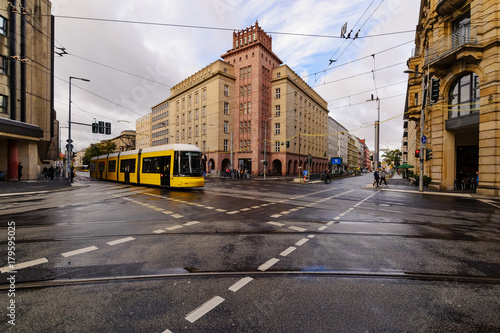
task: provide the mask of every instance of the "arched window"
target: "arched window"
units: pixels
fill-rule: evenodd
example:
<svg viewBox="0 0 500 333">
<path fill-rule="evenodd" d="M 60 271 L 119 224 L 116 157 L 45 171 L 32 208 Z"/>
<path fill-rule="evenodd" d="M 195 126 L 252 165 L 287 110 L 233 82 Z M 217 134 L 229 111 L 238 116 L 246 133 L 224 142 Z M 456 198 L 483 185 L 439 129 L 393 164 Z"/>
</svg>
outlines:
<svg viewBox="0 0 500 333">
<path fill-rule="evenodd" d="M 480 106 L 479 101 L 480 97 L 479 78 L 476 74 L 472 72 L 464 75 L 457 79 L 449 93 L 449 119 L 454 118 L 461 117 L 473 114 L 479 113 L 479 108 Z"/>
</svg>

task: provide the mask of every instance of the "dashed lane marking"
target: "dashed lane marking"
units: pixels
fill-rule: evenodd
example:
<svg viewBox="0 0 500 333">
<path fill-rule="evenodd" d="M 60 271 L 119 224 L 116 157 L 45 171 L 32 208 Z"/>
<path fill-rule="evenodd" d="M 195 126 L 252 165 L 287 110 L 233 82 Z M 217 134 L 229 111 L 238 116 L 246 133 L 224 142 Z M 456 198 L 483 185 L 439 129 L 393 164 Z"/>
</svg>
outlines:
<svg viewBox="0 0 500 333">
<path fill-rule="evenodd" d="M 307 229 L 302 228 L 294 226 L 291 226 L 288 228 L 296 231 L 303 232 L 307 230 Z"/>
<path fill-rule="evenodd" d="M 274 222 L 268 222 L 266 223 L 274 225 L 278 226 L 282 227 L 280 226 L 285 226 L 285 225 L 284 223 Z"/>
<path fill-rule="evenodd" d="M 222 303 L 225 299 L 219 296 L 216 296 L 211 299 L 203 304 L 201 306 L 194 310 L 185 317 L 186 320 L 192 323 L 199 319 Z"/>
<path fill-rule="evenodd" d="M 263 271 L 265 271 L 274 265 L 278 262 L 279 262 L 279 259 L 275 258 L 271 258 L 273 259 L 270 259 L 263 264 L 258 267 L 258 270 Z"/>
<path fill-rule="evenodd" d="M 301 246 L 310 240 L 306 238 L 304 238 L 300 240 L 294 245 L 299 246 Z"/>
<path fill-rule="evenodd" d="M 126 237 L 128 238 L 124 238 L 108 242 L 106 243 L 111 246 L 112 246 L 126 242 L 134 240 L 136 238 L 130 237 Z"/>
<path fill-rule="evenodd" d="M 89 247 L 83 248 L 81 249 L 68 252 L 62 253 L 61 255 L 65 257 L 68 257 L 77 255 L 93 251 L 97 250 L 99 249 L 95 246 L 91 246 Z"/>
<path fill-rule="evenodd" d="M 175 226 L 167 227 L 166 230 L 171 230 L 169 231 L 174 230 L 184 227 L 181 225 L 173 225 Z"/>
<path fill-rule="evenodd" d="M 22 263 L 15 264 L 12 269 L 10 266 L 7 266 L 0 268 L 0 273 L 11 272 L 9 271 L 14 271 L 25 268 L 41 264 L 46 263 L 49 261 L 45 258 L 41 258 L 39 259 L 33 260 Z"/>
<path fill-rule="evenodd" d="M 228 289 L 231 291 L 235 292 L 237 291 L 246 285 L 254 279 L 250 277 L 246 277 L 241 279 L 230 287 Z"/>
<path fill-rule="evenodd" d="M 290 246 L 289 248 L 280 253 L 280 256 L 287 256 L 291 253 L 296 250 L 296 247 Z"/>
</svg>

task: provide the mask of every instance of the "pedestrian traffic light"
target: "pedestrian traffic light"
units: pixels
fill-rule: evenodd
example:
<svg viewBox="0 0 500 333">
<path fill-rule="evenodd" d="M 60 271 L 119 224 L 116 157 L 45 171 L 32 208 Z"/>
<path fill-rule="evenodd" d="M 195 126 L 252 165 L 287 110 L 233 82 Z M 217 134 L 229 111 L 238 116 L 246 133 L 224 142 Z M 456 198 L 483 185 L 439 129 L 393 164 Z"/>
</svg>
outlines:
<svg viewBox="0 0 500 333">
<path fill-rule="evenodd" d="M 110 122 L 106 122 L 105 125 L 105 134 L 110 135 L 111 133 L 111 124 Z"/>
<path fill-rule="evenodd" d="M 430 160 L 431 158 L 432 160 L 432 150 L 430 149 L 426 149 L 426 161 Z"/>
<path fill-rule="evenodd" d="M 92 133 L 97 133 L 99 132 L 98 123 L 94 122 L 93 124 L 92 122 Z"/>
<path fill-rule="evenodd" d="M 439 98 L 440 80 L 438 79 L 432 78 L 431 81 L 431 97 L 430 99 L 431 103 L 435 103 L 437 102 Z"/>
<path fill-rule="evenodd" d="M 420 157 L 420 151 L 421 150 L 417 149 L 415 151 L 415 157 L 418 158 Z"/>
</svg>

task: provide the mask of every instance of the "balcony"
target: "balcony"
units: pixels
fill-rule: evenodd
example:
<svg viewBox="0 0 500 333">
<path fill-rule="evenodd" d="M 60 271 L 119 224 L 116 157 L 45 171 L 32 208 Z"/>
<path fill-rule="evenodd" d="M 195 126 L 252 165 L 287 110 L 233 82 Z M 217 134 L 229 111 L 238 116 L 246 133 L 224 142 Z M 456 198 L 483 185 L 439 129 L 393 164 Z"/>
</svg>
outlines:
<svg viewBox="0 0 500 333">
<path fill-rule="evenodd" d="M 451 34 L 434 43 L 428 48 L 425 62 L 425 66 L 431 65 L 439 67 L 446 67 L 450 66 L 457 61 L 461 59 L 465 59 L 469 62 L 473 63 L 480 60 L 482 57 L 482 47 L 478 41 L 477 34 L 477 28 L 471 26 L 469 22 L 468 24 L 462 25 L 458 28 L 453 30 Z"/>
<path fill-rule="evenodd" d="M 447 16 L 460 9 L 467 1 L 468 0 L 441 0 L 436 7 L 436 11 L 439 15 L 443 16 Z"/>
</svg>

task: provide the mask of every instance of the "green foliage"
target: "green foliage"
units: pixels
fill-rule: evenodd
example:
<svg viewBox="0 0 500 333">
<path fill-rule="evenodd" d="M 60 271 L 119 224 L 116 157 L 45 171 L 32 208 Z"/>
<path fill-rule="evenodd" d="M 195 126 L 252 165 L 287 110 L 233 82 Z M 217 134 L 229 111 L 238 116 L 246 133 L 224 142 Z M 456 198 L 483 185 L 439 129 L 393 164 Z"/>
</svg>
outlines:
<svg viewBox="0 0 500 333">
<path fill-rule="evenodd" d="M 382 156 L 383 161 L 387 163 L 388 164 L 392 164 L 394 161 L 394 166 L 396 167 L 400 165 L 401 157 L 402 153 L 401 152 L 399 149 L 394 149 L 396 150 L 391 150 L 384 153 Z"/>
<path fill-rule="evenodd" d="M 112 142 L 107 142 L 100 144 L 102 143 L 90 144 L 90 145 L 86 150 L 85 154 L 82 160 L 83 164 L 86 165 L 90 165 L 90 161 L 92 157 L 97 156 L 104 155 L 115 152 L 116 147 L 116 143 Z"/>
</svg>

